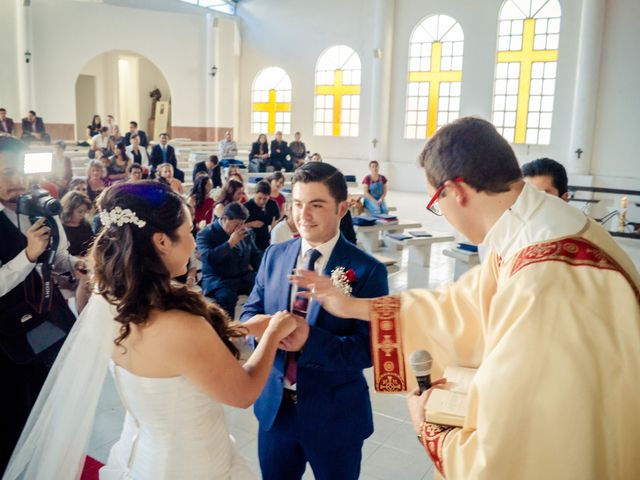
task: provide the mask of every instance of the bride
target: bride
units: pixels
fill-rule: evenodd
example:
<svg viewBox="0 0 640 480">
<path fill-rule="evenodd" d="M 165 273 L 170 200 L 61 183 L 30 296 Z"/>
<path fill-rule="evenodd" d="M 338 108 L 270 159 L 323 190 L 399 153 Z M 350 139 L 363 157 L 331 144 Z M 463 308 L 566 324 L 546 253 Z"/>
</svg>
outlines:
<svg viewBox="0 0 640 480">
<path fill-rule="evenodd" d="M 295 319 L 284 311 L 271 317 L 263 316 L 241 326 L 231 324 L 224 311 L 214 304 L 207 304 L 201 295 L 171 283 L 171 278 L 184 274 L 194 246 L 191 215 L 180 196 L 158 181 L 115 184 L 105 192 L 100 201 L 102 229 L 91 251 L 96 292 L 76 323 L 57 360 L 30 417 L 3 478 L 79 478 L 99 396 L 108 369 L 112 374 L 121 399 L 127 411 L 120 439 L 112 448 L 107 463 L 100 471 L 100 479 L 249 479 L 255 477 L 236 450 L 227 430 L 222 404 L 246 408 L 257 399 L 268 377 L 279 342 L 296 328 Z M 261 341 L 250 359 L 242 367 L 238 362 L 238 351 L 231 340 L 248 334 L 259 336 Z"/>
</svg>

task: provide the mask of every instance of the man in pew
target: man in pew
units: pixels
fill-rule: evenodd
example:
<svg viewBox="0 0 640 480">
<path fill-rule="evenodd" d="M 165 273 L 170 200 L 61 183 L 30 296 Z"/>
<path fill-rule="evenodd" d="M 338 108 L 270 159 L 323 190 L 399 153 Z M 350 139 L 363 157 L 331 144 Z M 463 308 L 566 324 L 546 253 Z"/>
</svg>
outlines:
<svg viewBox="0 0 640 480">
<path fill-rule="evenodd" d="M 557 196 L 565 201 L 569 200 L 568 185 L 568 179 L 566 171 L 563 165 L 556 161 L 549 158 L 542 158 L 526 163 L 522 167 L 522 171 L 525 181 L 540 190 L 544 191 L 550 195 Z"/>
<path fill-rule="evenodd" d="M 14 126 L 14 122 L 11 118 L 7 117 L 7 112 L 5 108 L 0 108 L 0 135 L 13 135 Z"/>
<path fill-rule="evenodd" d="M 143 131 L 138 129 L 138 123 L 132 120 L 129 124 L 129 132 L 127 132 L 124 138 L 124 142 L 126 146 L 131 145 L 131 139 L 132 135 L 137 134 L 140 140 L 140 146 L 146 149 L 148 145 L 148 139 L 146 133 Z"/>
<path fill-rule="evenodd" d="M 50 144 L 50 137 L 46 132 L 45 126 L 42 118 L 37 116 L 35 111 L 30 110 L 25 118 L 22 119 L 22 139 L 24 142 L 41 141 L 46 144 Z"/>
<path fill-rule="evenodd" d="M 149 161 L 152 173 L 155 173 L 158 166 L 163 163 L 169 163 L 173 166 L 174 172 L 174 177 L 181 182 L 184 182 L 184 172 L 178 168 L 178 165 L 174 147 L 168 144 L 169 138 L 168 133 L 161 133 L 159 136 L 159 144 L 154 145 L 151 151 Z"/>
</svg>

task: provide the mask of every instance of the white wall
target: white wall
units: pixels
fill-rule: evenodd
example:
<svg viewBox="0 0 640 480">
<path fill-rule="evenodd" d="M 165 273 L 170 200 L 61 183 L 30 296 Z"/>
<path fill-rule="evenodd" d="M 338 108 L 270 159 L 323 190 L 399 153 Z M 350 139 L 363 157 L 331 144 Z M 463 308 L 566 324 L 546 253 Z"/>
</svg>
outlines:
<svg viewBox="0 0 640 480">
<path fill-rule="evenodd" d="M 18 0 L 5 0 L 0 2 L 0 31 L 2 31 L 2 41 L 0 41 L 0 58 L 2 66 L 0 69 L 0 107 L 6 108 L 9 116 L 17 122 L 27 113 L 19 111 L 18 88 L 17 61 L 18 56 L 16 11 Z"/>
<path fill-rule="evenodd" d="M 636 0 L 616 0 L 607 2 L 607 7 L 600 77 L 592 169 L 593 175 L 617 178 L 600 179 L 599 184 L 615 184 L 622 188 L 640 189 L 640 55 L 637 50 L 640 45 L 640 2 Z"/>
<path fill-rule="evenodd" d="M 77 76 L 89 60 L 104 52 L 115 50 L 133 51 L 147 58 L 157 66 L 166 77 L 173 99 L 173 124 L 184 126 L 204 126 L 204 108 L 202 97 L 207 68 L 204 60 L 204 16 L 132 9 L 97 3 L 79 3 L 68 0 L 40 0 L 32 3 L 31 9 L 34 35 L 34 52 L 35 86 L 37 93 L 35 109 L 50 123 L 75 123 L 74 87 Z"/>
</svg>

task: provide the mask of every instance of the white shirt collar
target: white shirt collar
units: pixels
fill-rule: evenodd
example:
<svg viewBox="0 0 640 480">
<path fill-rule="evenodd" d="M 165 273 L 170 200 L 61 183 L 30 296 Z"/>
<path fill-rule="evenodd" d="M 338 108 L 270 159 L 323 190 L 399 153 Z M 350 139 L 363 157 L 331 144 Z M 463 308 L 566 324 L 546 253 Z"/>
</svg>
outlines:
<svg viewBox="0 0 640 480">
<path fill-rule="evenodd" d="M 340 237 L 340 231 L 339 229 L 335 236 L 326 242 L 316 247 L 311 246 L 304 238 L 301 238 L 301 245 L 300 258 L 304 258 L 306 254 L 309 250 L 314 248 L 320 252 L 321 254 L 320 260 L 322 264 L 326 264 L 332 252 Z"/>
<path fill-rule="evenodd" d="M 508 261 L 515 253 L 528 245 L 566 236 L 576 234 L 587 224 L 587 219 L 583 213 L 559 198 L 547 194 L 525 183 L 522 191 L 515 202 L 498 220 L 486 235 L 482 245 L 494 250 L 504 261 Z"/>
</svg>

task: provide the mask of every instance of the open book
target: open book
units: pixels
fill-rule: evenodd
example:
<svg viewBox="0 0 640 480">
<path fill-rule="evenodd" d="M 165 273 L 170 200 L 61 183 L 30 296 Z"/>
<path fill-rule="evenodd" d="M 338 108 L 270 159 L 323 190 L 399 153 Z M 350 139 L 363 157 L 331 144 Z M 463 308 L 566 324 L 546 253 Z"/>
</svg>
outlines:
<svg viewBox="0 0 640 480">
<path fill-rule="evenodd" d="M 426 414 L 426 422 L 458 427 L 463 426 L 468 404 L 468 390 L 477 370 L 476 369 L 450 366 L 445 369 L 443 377 L 447 379 L 446 388 L 440 389 L 439 388 L 433 389 L 425 406 Z"/>
</svg>

